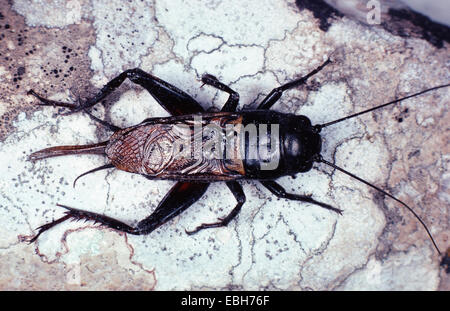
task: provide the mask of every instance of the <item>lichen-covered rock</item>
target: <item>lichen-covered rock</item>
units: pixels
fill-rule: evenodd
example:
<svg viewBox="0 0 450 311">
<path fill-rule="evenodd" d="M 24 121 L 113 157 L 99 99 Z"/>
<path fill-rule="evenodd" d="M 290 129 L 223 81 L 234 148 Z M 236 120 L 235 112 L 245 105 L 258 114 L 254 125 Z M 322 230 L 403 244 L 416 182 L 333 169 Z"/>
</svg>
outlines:
<svg viewBox="0 0 450 311">
<path fill-rule="evenodd" d="M 221 108 L 228 95 L 201 84 L 200 77 L 205 72 L 212 74 L 241 94 L 240 107 L 252 107 L 274 88 L 315 68 L 330 56 L 334 61 L 303 87 L 286 92 L 272 109 L 306 115 L 316 124 L 333 120 L 426 88 L 450 82 L 447 42 L 440 49 L 421 38 L 404 38 L 348 18 L 335 19 L 325 33 L 310 10 L 299 10 L 294 0 L 278 1 L 199 1 L 159 0 L 134 2 L 69 0 L 65 1 L 14 1 L 13 7 L 5 0 L 0 0 L 0 236 L 0 262 L 9 263 L 0 267 L 0 289 L 251 289 L 317 290 L 332 289 L 434 290 L 448 287 L 448 278 L 439 266 L 440 259 L 422 227 L 407 210 L 356 181 L 319 164 L 310 172 L 280 179 L 281 184 L 294 193 L 311 193 L 314 198 L 345 210 L 342 217 L 313 205 L 276 199 L 256 182 L 242 182 L 248 199 L 238 217 L 225 228 L 210 229 L 193 236 L 186 235 L 184 231 L 226 215 L 236 204 L 232 195 L 222 183 L 212 184 L 204 197 L 178 217 L 147 236 L 129 236 L 88 223 L 66 222 L 43 234 L 35 244 L 25 246 L 20 239 L 34 233 L 35 228 L 63 214 L 57 203 L 97 212 L 134 224 L 152 212 L 174 182 L 168 181 L 150 181 L 142 177 L 115 170 L 99 172 L 85 177 L 73 189 L 72 182 L 80 173 L 104 163 L 104 159 L 95 155 L 59 157 L 30 163 L 26 157 L 32 152 L 49 146 L 92 143 L 105 140 L 111 135 L 83 113 L 60 116 L 53 107 L 40 107 L 26 93 L 31 88 L 56 100 L 76 101 L 91 96 L 108 81 L 125 69 L 139 67 L 183 89 L 208 108 Z M 325 129 L 323 156 L 359 176 L 387 190 L 413 207 L 429 227 L 439 246 L 444 249 L 449 245 L 449 137 L 449 89 L 442 89 Z M 148 93 L 130 83 L 126 83 L 93 111 L 96 115 L 122 127 L 136 124 L 145 118 L 168 115 Z"/>
</svg>

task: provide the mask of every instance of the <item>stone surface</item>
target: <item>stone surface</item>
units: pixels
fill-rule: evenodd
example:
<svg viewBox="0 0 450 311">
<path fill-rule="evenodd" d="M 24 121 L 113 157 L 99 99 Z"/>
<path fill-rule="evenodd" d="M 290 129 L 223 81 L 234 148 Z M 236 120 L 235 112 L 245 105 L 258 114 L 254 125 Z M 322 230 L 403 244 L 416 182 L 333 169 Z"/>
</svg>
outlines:
<svg viewBox="0 0 450 311">
<path fill-rule="evenodd" d="M 66 222 L 43 234 L 35 244 L 27 245 L 20 239 L 34 234 L 37 227 L 63 214 L 57 203 L 106 214 L 132 224 L 146 217 L 157 205 L 174 182 L 150 180 L 113 169 L 85 176 L 73 189 L 73 179 L 84 171 L 106 163 L 104 158 L 93 155 L 59 157 L 31 163 L 26 158 L 31 152 L 50 146 L 69 144 L 83 144 L 106 140 L 110 134 L 83 114 L 59 116 L 54 108 L 36 106 L 36 100 L 25 94 L 31 88 L 56 100 L 73 101 L 91 96 L 108 81 L 125 69 L 139 67 L 177 86 L 192 95 L 206 107 L 220 108 L 228 96 L 208 86 L 201 87 L 200 76 L 207 71 L 241 94 L 240 107 L 253 107 L 276 86 L 309 72 L 331 56 L 335 62 L 310 80 L 308 86 L 286 92 L 272 109 L 306 115 L 315 123 L 323 123 L 450 80 L 447 42 L 441 50 L 422 40 L 397 37 L 377 27 L 368 26 L 346 18 L 339 19 L 324 33 L 310 11 L 299 11 L 294 1 L 219 1 L 142 1 L 138 2 L 69 0 L 65 1 L 15 1 L 12 8 L 6 0 L 1 0 L 0 36 L 0 177 L 0 289 L 128 289 L 185 290 L 189 289 L 390 290 L 432 290 L 448 288 L 449 278 L 438 268 L 440 259 L 422 227 L 407 210 L 356 181 L 322 165 L 307 173 L 278 180 L 288 191 L 313 194 L 314 198 L 345 210 L 342 217 L 312 205 L 276 199 L 256 181 L 242 182 L 248 200 L 238 217 L 225 228 L 205 230 L 190 237 L 183 231 L 225 215 L 236 203 L 223 183 L 213 184 L 203 198 L 178 217 L 147 236 L 129 236 L 88 223 Z M 407 101 L 398 106 L 377 111 L 324 129 L 323 156 L 359 176 L 389 191 L 412 206 L 428 225 L 442 251 L 449 245 L 449 138 L 448 89 L 442 89 Z M 150 116 L 168 116 L 166 112 L 142 89 L 127 82 L 94 111 L 97 115 L 120 126 L 133 125 Z"/>
</svg>

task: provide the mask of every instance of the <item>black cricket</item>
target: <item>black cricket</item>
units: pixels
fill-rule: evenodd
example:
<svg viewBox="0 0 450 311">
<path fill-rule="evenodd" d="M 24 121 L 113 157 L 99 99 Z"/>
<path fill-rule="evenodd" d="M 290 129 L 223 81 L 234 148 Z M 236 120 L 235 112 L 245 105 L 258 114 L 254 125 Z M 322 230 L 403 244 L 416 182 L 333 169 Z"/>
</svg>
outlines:
<svg viewBox="0 0 450 311">
<path fill-rule="evenodd" d="M 314 162 L 326 164 L 375 189 L 406 207 L 422 224 L 439 254 L 440 251 L 427 227 L 417 214 L 406 204 L 380 188 L 325 160 L 320 156 L 322 140 L 320 134 L 322 128 L 422 94 L 434 90 L 450 86 L 450 84 L 437 86 L 369 109 L 325 124 L 313 125 L 307 116 L 282 113 L 269 110 L 286 90 L 303 85 L 312 76 L 332 62 L 328 60 L 306 75 L 274 89 L 268 94 L 255 110 L 236 111 L 239 101 L 239 94 L 210 74 L 202 76 L 202 82 L 230 94 L 220 113 L 207 113 L 199 103 L 186 93 L 172 85 L 137 68 L 125 71 L 106 84 L 95 97 L 78 104 L 53 101 L 42 97 L 32 90 L 27 92 L 40 100 L 40 105 L 70 108 L 70 113 L 85 112 L 93 119 L 114 132 L 113 136 L 120 132 L 125 135 L 155 124 L 169 124 L 186 120 L 193 115 L 200 114 L 207 119 L 212 117 L 240 119 L 243 125 L 250 124 L 271 124 L 275 123 L 280 125 L 279 142 L 279 166 L 274 170 L 261 170 L 259 164 L 267 159 L 252 159 L 243 157 L 241 170 L 228 170 L 211 175 L 192 174 L 176 172 L 160 178 L 177 180 L 177 182 L 165 196 L 153 213 L 133 227 L 111 217 L 58 204 L 57 205 L 66 209 L 64 216 L 38 228 L 38 233 L 29 239 L 30 243 L 36 241 L 41 234 L 52 227 L 68 219 L 81 219 L 90 220 L 110 228 L 136 235 L 148 234 L 184 211 L 203 196 L 211 182 L 224 181 L 236 199 L 237 203 L 230 213 L 214 223 L 202 224 L 192 231 L 186 231 L 189 235 L 204 229 L 225 226 L 237 216 L 246 200 L 242 187 L 238 181 L 244 179 L 252 179 L 257 180 L 272 193 L 280 198 L 310 203 L 340 214 L 341 210 L 313 199 L 310 195 L 288 193 L 274 180 L 285 175 L 291 176 L 311 170 Z M 101 101 L 123 83 L 126 78 L 146 89 L 173 117 L 147 119 L 138 125 L 123 129 L 91 115 L 87 110 Z M 90 153 L 107 155 L 112 162 L 84 173 L 77 178 L 96 171 L 115 167 L 124 170 L 124 165 L 117 162 L 127 156 L 126 152 L 119 153 L 120 159 L 116 159 L 117 152 L 112 156 L 113 138 L 108 141 L 87 146 L 59 146 L 38 151 L 30 155 L 30 160 L 37 160 L 49 157 L 69 154 Z M 245 153 L 259 154 L 258 150 L 261 146 L 245 142 Z M 159 177 L 140 173 L 151 180 Z"/>
</svg>

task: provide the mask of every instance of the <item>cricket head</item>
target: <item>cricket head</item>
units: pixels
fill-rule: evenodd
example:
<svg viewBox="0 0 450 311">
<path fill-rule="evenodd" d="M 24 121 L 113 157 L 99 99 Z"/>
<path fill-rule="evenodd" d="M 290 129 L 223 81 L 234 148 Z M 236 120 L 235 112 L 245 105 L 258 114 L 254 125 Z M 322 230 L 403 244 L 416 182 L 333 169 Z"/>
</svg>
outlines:
<svg viewBox="0 0 450 311">
<path fill-rule="evenodd" d="M 293 116 L 292 122 L 289 126 L 291 130 L 286 131 L 283 143 L 283 155 L 285 158 L 286 165 L 290 171 L 297 173 L 307 172 L 312 169 L 313 164 L 315 160 L 320 154 L 322 146 L 322 139 L 320 135 L 312 125 L 310 119 L 303 115 Z"/>
</svg>

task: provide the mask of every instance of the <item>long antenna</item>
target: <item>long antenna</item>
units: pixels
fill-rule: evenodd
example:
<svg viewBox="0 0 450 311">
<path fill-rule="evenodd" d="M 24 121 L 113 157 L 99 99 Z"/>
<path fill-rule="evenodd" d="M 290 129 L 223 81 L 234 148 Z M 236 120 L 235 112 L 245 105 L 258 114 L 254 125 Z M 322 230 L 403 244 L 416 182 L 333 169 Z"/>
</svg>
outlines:
<svg viewBox="0 0 450 311">
<path fill-rule="evenodd" d="M 319 130 L 323 128 L 343 121 L 375 110 L 378 109 L 382 108 L 389 105 L 395 104 L 410 98 L 421 95 L 428 92 L 438 89 L 448 87 L 450 86 L 450 84 L 446 84 L 444 85 L 436 86 L 408 96 L 380 105 L 348 116 L 344 117 L 340 119 L 323 124 L 313 126 L 318 130 Z"/>
<path fill-rule="evenodd" d="M 441 253 L 430 232 L 425 224 L 412 208 L 411 208 L 405 203 L 395 197 L 387 192 L 376 186 L 353 174 L 339 167 L 332 163 L 325 160 L 320 156 L 317 156 L 315 160 L 317 162 L 323 163 L 328 165 L 335 169 L 340 171 L 349 176 L 373 188 L 403 205 L 405 207 L 413 214 L 422 225 L 426 231 L 432 242 L 434 246 L 440 255 Z"/>
</svg>

